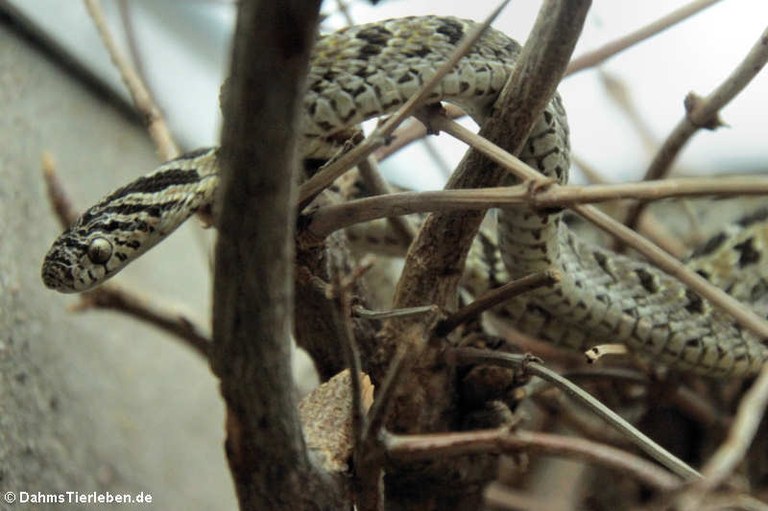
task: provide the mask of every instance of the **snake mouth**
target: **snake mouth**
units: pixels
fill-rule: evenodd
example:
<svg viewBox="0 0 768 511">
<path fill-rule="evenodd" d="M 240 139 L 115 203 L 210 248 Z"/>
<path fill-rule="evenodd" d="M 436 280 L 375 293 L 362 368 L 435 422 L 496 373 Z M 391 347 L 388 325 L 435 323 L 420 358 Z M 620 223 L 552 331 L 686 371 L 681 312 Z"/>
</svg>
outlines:
<svg viewBox="0 0 768 511">
<path fill-rule="evenodd" d="M 47 260 L 44 264 L 42 270 L 42 280 L 46 287 L 61 292 L 66 293 L 75 292 L 74 285 L 74 279 L 72 275 L 71 268 L 60 262 Z"/>
</svg>

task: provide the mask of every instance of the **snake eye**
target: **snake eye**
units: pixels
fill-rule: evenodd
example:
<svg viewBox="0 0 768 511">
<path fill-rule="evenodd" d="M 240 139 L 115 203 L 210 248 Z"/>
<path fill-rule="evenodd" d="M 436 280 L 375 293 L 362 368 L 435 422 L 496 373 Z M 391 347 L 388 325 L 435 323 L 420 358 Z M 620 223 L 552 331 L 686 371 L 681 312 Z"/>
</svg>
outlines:
<svg viewBox="0 0 768 511">
<path fill-rule="evenodd" d="M 107 262 L 111 257 L 113 249 L 112 245 L 106 238 L 98 237 L 91 240 L 86 254 L 93 264 L 102 264 Z"/>
</svg>

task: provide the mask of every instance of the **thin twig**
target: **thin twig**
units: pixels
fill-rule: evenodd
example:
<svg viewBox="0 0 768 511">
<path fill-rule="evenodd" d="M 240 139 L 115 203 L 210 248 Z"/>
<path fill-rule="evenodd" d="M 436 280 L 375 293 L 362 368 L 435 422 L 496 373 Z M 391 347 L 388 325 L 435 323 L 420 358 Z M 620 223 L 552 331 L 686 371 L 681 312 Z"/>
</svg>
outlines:
<svg viewBox="0 0 768 511">
<path fill-rule="evenodd" d="M 439 312 L 439 308 L 433 305 L 428 305 L 426 306 L 422 306 L 398 309 L 382 310 L 379 311 L 366 309 L 360 306 L 356 306 L 352 308 L 352 313 L 358 317 L 368 319 L 375 319 L 380 320 L 426 314 L 435 314 Z"/>
<path fill-rule="evenodd" d="M 100 0 L 84 0 L 88 11 L 91 16 L 103 42 L 114 64 L 120 72 L 122 78 L 132 97 L 136 108 L 143 117 L 149 133 L 156 146 L 160 158 L 165 161 L 178 156 L 179 151 L 160 111 L 140 78 L 129 62 L 123 55 L 114 40 L 109 30 L 107 21 L 102 8 Z"/>
<path fill-rule="evenodd" d="M 414 361 L 409 357 L 410 353 L 404 349 L 400 349 L 391 360 L 391 364 L 383 382 L 380 386 L 368 414 L 368 418 L 364 425 L 364 430 L 360 437 L 356 439 L 355 450 L 355 474 L 358 479 L 360 490 L 358 494 L 358 504 L 361 509 L 376 511 L 383 509 L 382 494 L 382 469 L 384 460 L 385 450 L 381 440 L 383 436 L 384 423 L 395 395 L 395 391 L 403 373 L 411 369 Z"/>
<path fill-rule="evenodd" d="M 697 177 L 626 183 L 581 186 L 573 185 L 554 185 L 544 189 L 532 187 L 526 184 L 501 188 L 454 189 L 422 192 L 404 192 L 363 198 L 320 208 L 308 215 L 304 235 L 313 239 L 322 239 L 330 233 L 354 224 L 397 215 L 443 211 L 501 208 L 521 204 L 529 204 L 535 208 L 593 203 L 624 199 L 658 200 L 676 197 L 698 197 L 705 196 L 722 197 L 736 195 L 768 195 L 768 178 L 752 177 L 719 177 L 713 178 Z"/>
<path fill-rule="evenodd" d="M 592 51 L 573 59 L 569 65 L 565 75 L 569 75 L 600 64 L 609 58 L 626 49 L 644 40 L 648 39 L 666 29 L 686 19 L 720 1 L 721 0 L 696 0 L 645 26 L 635 31 Z"/>
<path fill-rule="evenodd" d="M 629 87 L 626 81 L 610 73 L 603 69 L 598 69 L 598 76 L 608 96 L 624 115 L 638 136 L 645 150 L 649 155 L 654 153 L 658 146 L 658 142 L 650 125 L 644 118 L 638 105 L 632 98 Z"/>
<path fill-rule="evenodd" d="M 337 3 L 337 9 L 344 19 L 346 24 L 350 26 L 354 25 L 354 21 L 349 10 L 348 4 L 343 0 L 337 0 L 336 5 Z"/>
<path fill-rule="evenodd" d="M 168 309 L 164 310 L 155 303 L 151 304 L 141 298 L 137 294 L 111 283 L 81 294 L 81 300 L 72 310 L 81 311 L 93 308 L 114 310 L 143 321 L 174 335 L 182 341 L 205 359 L 209 358 L 212 342 L 210 338 L 203 334 L 203 329 L 181 314 Z"/>
<path fill-rule="evenodd" d="M 42 163 L 43 176 L 46 186 L 47 194 L 55 215 L 61 227 L 65 229 L 71 226 L 75 222 L 79 215 L 70 197 L 58 176 L 53 157 L 49 152 L 43 152 Z"/>
<path fill-rule="evenodd" d="M 373 157 L 378 161 L 382 161 L 410 144 L 424 138 L 429 134 L 427 129 L 423 123 L 414 120 L 404 124 L 395 131 L 387 144 L 376 149 L 373 153 Z M 444 115 L 452 119 L 460 118 L 467 115 L 462 109 L 452 104 L 443 104 Z"/>
<path fill-rule="evenodd" d="M 695 485 L 696 489 L 692 493 L 705 493 L 719 486 L 733 471 L 744 458 L 759 427 L 768 405 L 768 362 L 763 367 L 758 377 L 750 388 L 741 399 L 735 419 L 727 437 L 710 459 L 702 469 L 703 479 Z"/>
<path fill-rule="evenodd" d="M 732 423 L 731 418 L 726 416 L 710 401 L 690 388 L 683 385 L 676 385 L 672 390 L 672 394 L 663 396 L 663 400 L 670 402 L 674 407 L 688 416 L 693 418 L 703 426 L 727 429 Z M 597 368 L 566 370 L 561 375 L 573 381 L 597 379 L 609 379 L 647 386 L 651 384 L 647 374 L 634 370 L 616 367 L 601 367 Z"/>
<path fill-rule="evenodd" d="M 125 37 L 128 48 L 128 53 L 135 69 L 137 75 L 146 87 L 150 97 L 154 97 L 151 88 L 147 82 L 147 75 L 144 63 L 139 47 L 131 6 L 127 0 L 118 0 L 117 5 L 123 28 L 125 33 Z"/>
<path fill-rule="evenodd" d="M 370 439 L 366 437 L 367 423 L 363 402 L 361 378 L 362 374 L 360 355 L 354 336 L 351 320 L 351 298 L 350 288 L 366 270 L 358 269 L 346 278 L 342 278 L 343 267 L 339 254 L 331 253 L 332 279 L 332 298 L 336 305 L 336 322 L 340 324 L 336 327 L 350 372 L 351 408 L 351 420 L 354 445 L 355 474 L 358 479 L 358 504 L 363 509 L 375 511 L 382 509 L 381 466 L 376 456 L 369 456 L 370 451 L 377 452 L 377 443 L 370 444 Z M 374 437 L 375 442 L 379 439 Z"/>
<path fill-rule="evenodd" d="M 540 287 L 550 286 L 558 282 L 560 278 L 559 272 L 554 270 L 539 272 L 511 281 L 498 288 L 489 291 L 471 303 L 457 311 L 447 318 L 438 323 L 434 331 L 436 336 L 441 337 L 447 336 L 450 332 L 460 325 L 477 317 L 483 312 L 514 297 Z"/>
<path fill-rule="evenodd" d="M 569 397 L 588 408 L 591 412 L 600 417 L 622 434 L 631 442 L 651 457 L 678 475 L 688 480 L 697 479 L 701 477 L 699 473 L 652 440 L 587 392 L 563 377 L 527 356 L 465 347 L 453 349 L 452 354 L 457 365 L 475 365 L 484 364 L 501 366 L 523 371 L 548 381 L 564 392 Z"/>
<path fill-rule="evenodd" d="M 372 154 L 374 150 L 384 144 L 389 138 L 397 127 L 425 103 L 432 91 L 466 54 L 471 48 L 483 35 L 493 21 L 510 0 L 504 0 L 483 23 L 478 25 L 474 30 L 466 35 L 447 61 L 437 69 L 432 77 L 424 83 L 418 92 L 407 100 L 397 111 L 378 127 L 360 144 L 343 155 L 302 184 L 299 190 L 299 203 L 300 209 L 310 201 L 344 172 Z"/>
<path fill-rule="evenodd" d="M 341 337 L 340 343 L 345 355 L 346 363 L 351 373 L 350 380 L 352 408 L 351 413 L 352 430 L 356 442 L 361 441 L 365 425 L 365 415 L 362 396 L 362 389 L 360 379 L 362 372 L 359 351 L 354 336 L 351 320 L 351 302 L 350 287 L 352 282 L 346 283 L 342 282 L 343 265 L 337 254 L 331 253 L 332 280 L 330 293 L 331 299 L 335 302 L 337 310 L 336 318 L 338 325 L 336 329 Z"/>
<path fill-rule="evenodd" d="M 384 422 L 394 397 L 401 375 L 408 371 L 415 362 L 410 351 L 404 347 L 397 351 L 393 357 L 383 382 L 378 388 L 378 391 L 368 415 L 368 420 L 364 437 L 364 442 L 370 444 L 377 441 L 381 431 L 383 430 Z"/>
<path fill-rule="evenodd" d="M 700 128 L 715 129 L 722 124 L 718 116 L 719 111 L 741 92 L 761 70 L 768 61 L 768 28 L 766 28 L 747 55 L 720 85 L 704 98 L 700 98 L 691 93 L 686 99 L 686 115 L 681 119 L 667 138 L 651 163 L 644 176 L 645 180 L 661 179 L 668 171 L 682 149 Z M 641 202 L 629 211 L 625 224 L 631 228 L 635 227 L 646 206 Z"/>
<path fill-rule="evenodd" d="M 393 193 L 393 189 L 384 179 L 379 171 L 375 158 L 369 156 L 358 164 L 359 173 L 372 195 L 384 195 Z M 405 247 L 408 246 L 416 236 L 417 229 L 407 218 L 400 216 L 391 216 L 388 220 L 393 229 L 400 237 Z"/>
<path fill-rule="evenodd" d="M 668 491 L 678 487 L 681 481 L 674 475 L 639 457 L 611 446 L 584 439 L 531 431 L 509 431 L 504 429 L 420 435 L 386 435 L 384 440 L 389 459 L 413 461 L 481 453 L 515 453 L 524 450 L 560 456 L 574 457 L 622 471 L 658 490 Z"/>
</svg>

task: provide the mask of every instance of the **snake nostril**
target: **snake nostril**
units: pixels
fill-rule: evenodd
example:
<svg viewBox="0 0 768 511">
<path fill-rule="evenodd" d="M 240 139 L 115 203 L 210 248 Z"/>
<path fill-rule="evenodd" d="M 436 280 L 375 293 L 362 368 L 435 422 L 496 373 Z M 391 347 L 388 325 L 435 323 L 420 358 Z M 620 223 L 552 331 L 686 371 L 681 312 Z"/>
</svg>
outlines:
<svg viewBox="0 0 768 511">
<path fill-rule="evenodd" d="M 66 267 L 59 263 L 49 261 L 44 264 L 42 271 L 42 278 L 43 282 L 48 288 L 57 290 L 66 287 L 67 283 L 72 281 L 72 278 Z"/>
</svg>

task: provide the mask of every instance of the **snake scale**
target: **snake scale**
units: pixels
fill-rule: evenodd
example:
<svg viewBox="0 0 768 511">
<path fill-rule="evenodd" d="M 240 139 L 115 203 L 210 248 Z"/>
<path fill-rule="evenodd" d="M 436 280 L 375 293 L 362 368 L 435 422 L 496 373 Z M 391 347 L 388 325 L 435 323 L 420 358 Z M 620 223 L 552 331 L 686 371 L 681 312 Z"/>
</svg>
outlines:
<svg viewBox="0 0 768 511">
<path fill-rule="evenodd" d="M 530 292 L 503 305 L 501 310 L 520 330 L 553 342 L 582 349 L 600 343 L 623 343 L 640 357 L 681 371 L 719 377 L 752 375 L 768 360 L 768 349 L 754 336 L 678 281 L 645 262 L 634 260 L 580 241 L 564 224 L 561 211 L 537 211 L 522 205 L 499 212 L 498 242 L 488 238 L 475 243 L 483 268 L 484 287 L 490 287 L 501 278 L 515 278 L 549 268 L 561 269 L 563 277 L 559 284 Z M 427 16 L 403 18 L 352 27 L 319 38 L 313 54 L 304 106 L 302 151 L 305 158 L 326 159 L 336 154 L 349 131 L 364 120 L 387 114 L 405 102 L 449 57 L 463 36 L 476 25 L 472 22 L 448 17 Z M 217 148 L 190 152 L 121 188 L 94 205 L 55 241 L 44 261 L 41 275 L 46 286 L 64 292 L 80 292 L 98 285 L 157 243 L 197 210 L 211 204 L 218 181 Z M 768 282 L 766 265 L 761 260 L 768 237 L 764 212 L 713 239 L 689 263 L 714 283 L 735 291 L 747 306 L 762 297 Z M 430 102 L 455 102 L 481 123 L 503 87 L 521 47 L 501 32 L 490 29 L 430 95 Z M 567 118 L 557 94 L 536 122 L 520 156 L 528 165 L 564 184 L 570 167 Z"/>
</svg>

